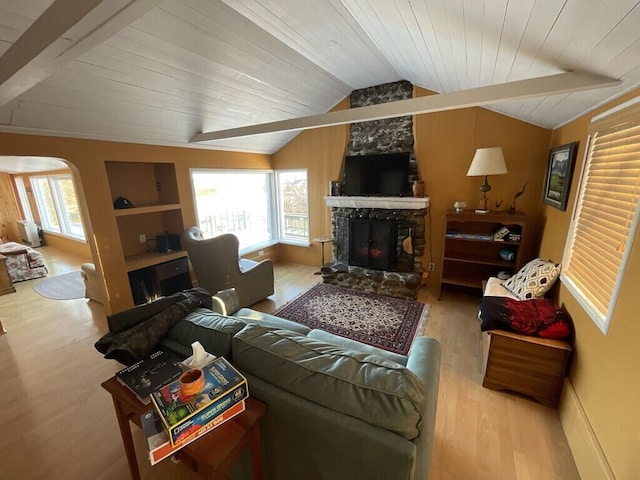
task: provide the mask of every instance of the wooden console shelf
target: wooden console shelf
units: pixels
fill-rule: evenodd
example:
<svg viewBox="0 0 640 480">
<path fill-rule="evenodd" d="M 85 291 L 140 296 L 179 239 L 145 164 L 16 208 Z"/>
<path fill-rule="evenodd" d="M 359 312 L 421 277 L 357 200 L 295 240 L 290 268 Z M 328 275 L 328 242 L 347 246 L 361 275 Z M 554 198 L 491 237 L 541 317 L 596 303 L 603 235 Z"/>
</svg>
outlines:
<svg viewBox="0 0 640 480">
<path fill-rule="evenodd" d="M 6 265 L 6 257 L 0 253 L 0 295 L 4 295 L 10 293 L 16 292 L 16 290 L 9 275 Z M 0 322 L 0 334 L 4 333 Z"/>
<path fill-rule="evenodd" d="M 481 214 L 468 210 L 459 213 L 454 210 L 449 210 L 446 214 L 446 229 L 444 241 L 441 288 L 446 285 L 478 289 L 482 289 L 482 281 L 492 276 L 497 276 L 498 272 L 503 271 L 513 274 L 522 266 L 522 243 L 525 237 L 526 215 L 519 212 L 511 214 L 504 212 L 492 212 Z M 520 235 L 519 241 L 510 241 L 507 236 L 503 241 L 494 241 L 494 235 L 501 227 L 507 227 L 511 233 Z M 503 249 L 511 250 L 515 258 L 511 261 L 504 260 L 499 253 Z"/>
</svg>

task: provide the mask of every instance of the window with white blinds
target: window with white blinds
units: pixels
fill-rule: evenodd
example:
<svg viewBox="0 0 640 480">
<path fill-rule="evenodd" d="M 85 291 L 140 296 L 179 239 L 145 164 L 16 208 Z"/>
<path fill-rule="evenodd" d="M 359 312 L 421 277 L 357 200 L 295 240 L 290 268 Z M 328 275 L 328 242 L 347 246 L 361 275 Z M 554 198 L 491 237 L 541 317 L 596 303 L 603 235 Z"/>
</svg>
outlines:
<svg viewBox="0 0 640 480">
<path fill-rule="evenodd" d="M 575 297 L 602 331 L 606 334 L 614 311 L 617 295 L 638 224 L 640 188 L 640 106 L 636 105 L 610 115 L 592 123 L 589 129 L 588 149 L 582 172 L 580 188 L 564 253 L 562 281 Z"/>
</svg>

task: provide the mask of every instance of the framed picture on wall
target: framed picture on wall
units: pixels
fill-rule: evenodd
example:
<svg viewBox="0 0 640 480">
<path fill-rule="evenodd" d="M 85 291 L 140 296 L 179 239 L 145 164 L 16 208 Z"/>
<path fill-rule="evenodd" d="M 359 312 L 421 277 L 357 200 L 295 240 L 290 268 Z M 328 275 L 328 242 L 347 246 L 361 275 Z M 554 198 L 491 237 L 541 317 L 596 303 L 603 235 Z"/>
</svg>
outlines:
<svg viewBox="0 0 640 480">
<path fill-rule="evenodd" d="M 565 211 L 571 182 L 573 169 L 577 152 L 579 142 L 575 142 L 550 149 L 546 176 L 543 202 L 560 210 Z"/>
</svg>

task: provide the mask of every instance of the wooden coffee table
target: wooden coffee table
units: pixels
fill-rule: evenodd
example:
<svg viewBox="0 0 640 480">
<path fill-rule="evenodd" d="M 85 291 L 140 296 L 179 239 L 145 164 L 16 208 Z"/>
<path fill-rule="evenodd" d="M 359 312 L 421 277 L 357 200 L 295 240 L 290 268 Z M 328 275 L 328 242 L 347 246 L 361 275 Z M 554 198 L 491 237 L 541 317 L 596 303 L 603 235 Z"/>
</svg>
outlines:
<svg viewBox="0 0 640 480">
<path fill-rule="evenodd" d="M 262 464 L 259 422 L 266 413 L 266 404 L 250 396 L 245 402 L 247 410 L 191 443 L 179 451 L 180 459 L 188 461 L 192 469 L 207 479 L 224 479 L 228 470 L 248 444 L 251 450 L 252 468 L 254 480 L 262 480 Z M 120 384 L 114 376 L 101 385 L 111 394 L 131 474 L 132 480 L 141 480 L 129 421 L 141 428 L 141 415 L 153 408 L 151 404 L 146 405 L 139 401 L 127 388 Z"/>
</svg>

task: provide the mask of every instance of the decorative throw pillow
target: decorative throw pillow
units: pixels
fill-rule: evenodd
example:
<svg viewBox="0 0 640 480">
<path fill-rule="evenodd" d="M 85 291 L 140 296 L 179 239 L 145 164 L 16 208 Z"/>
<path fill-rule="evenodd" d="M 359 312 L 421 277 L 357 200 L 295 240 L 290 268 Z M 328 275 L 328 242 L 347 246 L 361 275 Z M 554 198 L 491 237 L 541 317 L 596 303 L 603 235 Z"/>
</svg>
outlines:
<svg viewBox="0 0 640 480">
<path fill-rule="evenodd" d="M 537 258 L 524 265 L 517 274 L 505 281 L 502 285 L 521 300 L 525 300 L 542 297 L 549 291 L 560 274 L 561 264 L 550 262 Z"/>
</svg>

